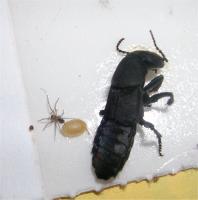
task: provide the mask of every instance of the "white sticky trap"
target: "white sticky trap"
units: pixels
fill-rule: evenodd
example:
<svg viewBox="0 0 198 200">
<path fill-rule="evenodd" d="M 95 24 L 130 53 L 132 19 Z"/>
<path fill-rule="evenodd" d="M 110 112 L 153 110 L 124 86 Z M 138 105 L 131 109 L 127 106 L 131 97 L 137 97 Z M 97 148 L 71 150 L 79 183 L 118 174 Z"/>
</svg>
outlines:
<svg viewBox="0 0 198 200">
<path fill-rule="evenodd" d="M 197 132 L 198 128 L 197 119 L 198 113 L 197 94 L 198 86 L 197 78 L 198 74 L 197 58 L 198 40 L 198 29 L 196 24 L 197 12 L 197 4 L 195 0 L 189 2 L 172 0 L 162 1 L 157 0 L 145 1 L 93 1 L 89 0 L 79 1 L 64 0 L 52 1 L 37 1 L 9 0 L 19 57 L 28 99 L 29 113 L 35 128 L 32 138 L 39 154 L 39 160 L 46 198 L 51 198 L 63 196 L 74 196 L 82 192 L 94 190 L 99 191 L 104 188 L 112 185 L 125 184 L 130 181 L 139 181 L 177 172 L 184 169 L 198 168 L 198 141 Z M 158 92 L 170 91 L 174 93 L 175 103 L 169 107 L 165 106 L 167 99 L 161 100 L 149 109 L 145 109 L 144 119 L 155 124 L 156 129 L 162 134 L 162 147 L 163 157 L 158 157 L 158 146 L 156 137 L 152 131 L 139 126 L 130 156 L 123 169 L 116 178 L 108 181 L 103 181 L 96 179 L 91 164 L 92 154 L 91 156 L 92 143 L 97 128 L 100 123 L 99 111 L 104 108 L 112 76 L 119 62 L 124 57 L 115 52 L 115 47 L 118 40 L 123 37 L 127 38 L 121 45 L 121 49 L 129 49 L 135 44 L 154 49 L 149 32 L 152 28 L 157 43 L 169 59 L 169 63 L 159 72 L 164 75 L 164 82 Z M 42 125 L 37 122 L 40 118 L 48 117 L 46 97 L 39 88 L 44 88 L 48 93 L 52 106 L 58 97 L 61 97 L 58 106 L 60 114 L 65 109 L 65 117 L 73 117 L 83 119 L 87 124 L 91 135 L 86 133 L 78 137 L 70 139 L 63 137 L 58 131 L 54 142 L 54 127 L 49 127 L 43 133 Z"/>
</svg>

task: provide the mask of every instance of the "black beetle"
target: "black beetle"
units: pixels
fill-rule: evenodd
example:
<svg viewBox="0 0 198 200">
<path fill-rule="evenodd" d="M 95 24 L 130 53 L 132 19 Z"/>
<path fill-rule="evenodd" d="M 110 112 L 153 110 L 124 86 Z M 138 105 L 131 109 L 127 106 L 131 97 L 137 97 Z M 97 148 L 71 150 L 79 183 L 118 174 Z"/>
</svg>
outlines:
<svg viewBox="0 0 198 200">
<path fill-rule="evenodd" d="M 147 73 L 149 69 L 156 70 L 164 66 L 164 62 L 168 62 L 168 61 L 164 54 L 157 46 L 152 32 L 150 31 L 154 44 L 161 56 L 153 52 L 140 50 L 132 52 L 127 52 L 119 49 L 120 44 L 124 39 L 122 38 L 116 45 L 117 51 L 127 55 L 122 59 L 113 75 L 105 109 L 100 111 L 100 114 L 103 118 L 98 128 L 94 139 L 92 151 L 93 156 L 92 159 L 92 165 L 95 169 L 95 173 L 98 178 L 106 180 L 117 175 L 118 173 L 123 167 L 129 156 L 135 138 L 137 124 L 142 125 L 152 130 L 157 137 L 159 146 L 159 155 L 162 156 L 161 150 L 162 146 L 161 141 L 161 134 L 157 131 L 152 123 L 148 122 L 143 119 L 144 113 L 144 106 L 149 107 L 153 103 L 164 97 L 169 97 L 166 105 L 171 105 L 174 100 L 173 94 L 170 92 L 164 92 L 149 96 L 152 92 L 156 92 L 160 87 L 163 81 L 163 74 L 156 77 L 148 84 L 144 86 Z"/>
</svg>

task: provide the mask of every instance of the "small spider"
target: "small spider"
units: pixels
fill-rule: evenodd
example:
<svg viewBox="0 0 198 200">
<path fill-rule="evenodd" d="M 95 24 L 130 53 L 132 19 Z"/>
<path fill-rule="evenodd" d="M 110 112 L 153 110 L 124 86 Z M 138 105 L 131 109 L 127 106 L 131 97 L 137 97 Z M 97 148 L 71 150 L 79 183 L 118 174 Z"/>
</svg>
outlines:
<svg viewBox="0 0 198 200">
<path fill-rule="evenodd" d="M 54 124 L 54 140 L 56 136 L 56 132 L 57 126 L 60 132 L 61 126 L 60 128 L 60 124 L 64 124 L 65 123 L 65 119 L 74 119 L 72 118 L 67 118 L 63 117 L 64 113 L 64 109 L 60 115 L 59 116 L 58 111 L 56 107 L 59 100 L 59 97 L 56 101 L 54 105 L 54 106 L 53 110 L 52 107 L 50 103 L 48 95 L 46 93 L 48 107 L 49 111 L 49 117 L 43 118 L 37 121 L 41 122 L 43 121 L 45 121 L 43 122 L 47 124 L 43 127 L 43 131 L 48 127 L 53 124 Z"/>
</svg>

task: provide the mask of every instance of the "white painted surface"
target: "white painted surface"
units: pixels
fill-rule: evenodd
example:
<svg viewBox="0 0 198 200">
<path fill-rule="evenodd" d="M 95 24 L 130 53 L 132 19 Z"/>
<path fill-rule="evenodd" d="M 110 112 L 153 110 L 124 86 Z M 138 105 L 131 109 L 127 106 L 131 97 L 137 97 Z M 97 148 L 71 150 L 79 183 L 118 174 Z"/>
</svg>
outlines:
<svg viewBox="0 0 198 200">
<path fill-rule="evenodd" d="M 21 77 L 21 69 L 19 68 L 14 37 L 7 2 L 3 0 L 0 3 L 0 76 L 0 199 L 40 199 L 43 197 L 42 184 L 42 179 L 40 179 L 40 172 L 39 165 L 33 150 L 34 146 L 32 142 L 28 128 L 30 124 L 25 98 L 25 93 Z"/>
<path fill-rule="evenodd" d="M 14 28 L 24 82 L 26 89 L 31 120 L 36 128 L 33 139 L 38 149 L 43 180 L 46 194 L 48 198 L 67 195 L 72 196 L 84 191 L 97 190 L 115 184 L 125 184 L 129 181 L 145 179 L 151 179 L 152 177 L 176 172 L 183 169 L 198 167 L 198 159 L 197 148 L 198 140 L 197 134 L 198 126 L 197 121 L 198 111 L 197 100 L 198 81 L 197 83 L 198 69 L 197 65 L 198 33 L 197 21 L 198 13 L 198 2 L 194 0 L 170 0 L 162 1 L 156 0 L 122 1 L 104 0 L 98 1 L 88 0 L 80 1 L 68 0 L 46 1 L 32 0 L 28 1 L 18 0 L 9 0 L 14 24 Z M 153 123 L 163 136 L 163 158 L 158 157 L 155 135 L 148 130 L 139 128 L 129 160 L 117 178 L 106 183 L 96 180 L 91 169 L 91 149 L 95 131 L 100 122 L 98 112 L 105 104 L 106 93 L 113 73 L 118 63 L 122 57 L 115 52 L 115 45 L 121 37 L 127 38 L 122 47 L 128 48 L 132 45 L 142 45 L 148 47 L 154 47 L 148 32 L 149 28 L 153 30 L 158 44 L 168 57 L 170 62 L 161 72 L 166 77 L 160 91 L 172 91 L 175 96 L 175 104 L 168 108 L 164 107 L 165 101 L 161 101 L 153 106 L 152 110 L 145 112 L 145 119 Z M 54 128 L 49 128 L 42 132 L 42 127 L 36 120 L 48 116 L 46 106 L 46 99 L 40 88 L 46 89 L 53 103 L 59 95 L 60 99 L 59 107 L 61 112 L 65 108 L 65 117 L 79 117 L 87 122 L 92 136 L 85 134 L 77 138 L 67 139 L 58 134 L 54 143 Z"/>
</svg>

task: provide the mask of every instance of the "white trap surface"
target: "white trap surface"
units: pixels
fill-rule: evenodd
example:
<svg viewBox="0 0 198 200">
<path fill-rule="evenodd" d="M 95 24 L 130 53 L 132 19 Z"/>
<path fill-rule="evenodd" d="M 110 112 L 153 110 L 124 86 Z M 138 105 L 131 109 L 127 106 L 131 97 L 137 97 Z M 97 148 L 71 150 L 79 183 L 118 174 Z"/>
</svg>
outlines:
<svg viewBox="0 0 198 200">
<path fill-rule="evenodd" d="M 111 185 L 125 184 L 129 181 L 141 180 L 176 172 L 185 169 L 198 167 L 198 139 L 197 135 L 198 97 L 198 83 L 197 79 L 198 73 L 198 58 L 197 54 L 198 44 L 198 29 L 197 25 L 198 9 L 196 0 L 184 1 L 171 0 L 163 1 L 156 0 L 146 1 L 112 1 L 97 1 L 87 0 L 81 1 L 65 0 L 50 1 L 28 0 L 10 0 L 9 2 L 16 39 L 18 54 L 28 101 L 29 112 L 31 123 L 35 126 L 35 130 L 32 134 L 34 143 L 38 151 L 39 161 L 46 198 L 62 196 L 74 196 L 82 192 L 93 190 L 98 191 Z M 91 168 L 91 148 L 96 129 L 100 122 L 99 111 L 104 107 L 111 77 L 122 56 L 115 53 L 115 45 L 122 36 L 126 38 L 121 47 L 129 49 L 133 46 L 140 45 L 154 49 L 148 29 L 152 29 L 158 44 L 170 61 L 160 72 L 165 78 L 162 86 L 159 91 L 172 91 L 175 96 L 175 103 L 169 107 L 165 107 L 166 99 L 154 104 L 152 109 L 145 110 L 145 119 L 153 123 L 158 131 L 162 134 L 163 151 L 164 157 L 158 157 L 156 136 L 149 130 L 139 127 L 129 159 L 123 169 L 115 179 L 106 182 L 97 180 Z M 57 97 L 61 97 L 58 105 L 60 112 L 64 109 L 66 117 L 77 117 L 87 122 L 91 135 L 85 134 L 77 138 L 67 139 L 58 133 L 54 142 L 54 130 L 52 126 L 42 133 L 42 124 L 38 124 L 37 120 L 48 115 L 46 105 L 46 99 L 40 88 L 44 88 L 48 92 L 51 102 L 55 101 Z"/>
</svg>

